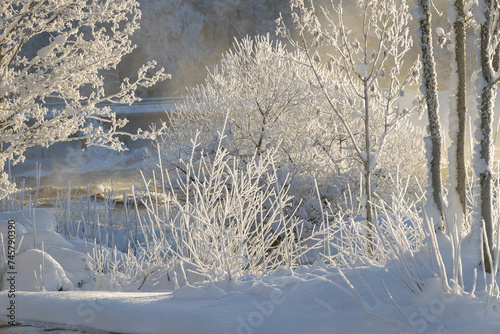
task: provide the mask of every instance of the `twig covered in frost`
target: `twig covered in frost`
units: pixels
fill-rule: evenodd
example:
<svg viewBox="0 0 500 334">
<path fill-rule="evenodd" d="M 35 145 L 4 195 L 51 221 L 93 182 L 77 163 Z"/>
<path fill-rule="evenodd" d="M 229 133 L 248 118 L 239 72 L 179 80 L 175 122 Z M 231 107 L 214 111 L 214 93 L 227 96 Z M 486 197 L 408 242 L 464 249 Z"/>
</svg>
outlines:
<svg viewBox="0 0 500 334">
<path fill-rule="evenodd" d="M 139 224 L 147 236 L 146 252 L 151 253 L 155 249 L 161 249 L 168 254 L 166 261 L 176 261 L 188 283 L 187 277 L 190 273 L 212 280 L 224 279 L 231 280 L 243 274 L 275 269 L 280 266 L 290 267 L 297 264 L 302 253 L 298 241 L 300 239 L 301 221 L 293 217 L 296 209 L 291 207 L 291 198 L 288 194 L 287 182 L 279 183 L 274 164 L 274 151 L 265 154 L 255 155 L 243 165 L 239 160 L 231 156 L 221 144 L 212 152 L 197 151 L 198 143 L 195 136 L 191 155 L 184 161 L 180 161 L 177 169 L 173 171 L 163 170 L 161 159 L 159 165 L 162 170 L 160 179 L 154 177 L 153 182 L 147 182 L 143 175 L 144 187 L 142 203 L 146 206 L 145 212 L 151 227 L 145 228 L 144 218 L 139 218 Z M 173 246 L 168 251 L 160 244 L 165 242 Z M 189 265 L 188 274 L 184 273 L 183 263 Z M 168 238 L 163 230 L 168 230 Z"/>
<path fill-rule="evenodd" d="M 356 1 L 357 9 L 360 13 L 362 30 L 360 42 L 350 35 L 351 29 L 344 20 L 343 1 L 318 8 L 327 24 L 322 25 L 313 2 L 309 3 L 301 0 L 292 2 L 292 14 L 299 36 L 297 40 L 291 38 L 287 28 L 281 19 L 278 32 L 304 55 L 306 60 L 304 66 L 313 73 L 314 83 L 319 86 L 320 93 L 326 101 L 327 112 L 334 115 L 345 130 L 357 162 L 362 166 L 363 180 L 363 195 L 360 201 L 364 208 L 367 227 L 366 238 L 369 257 L 373 257 L 375 250 L 373 231 L 374 217 L 373 201 L 374 187 L 374 173 L 386 148 L 386 142 L 402 123 L 407 114 L 421 107 L 418 102 L 410 109 L 400 108 L 398 101 L 407 87 L 417 80 L 420 64 L 418 60 L 408 68 L 408 72 L 404 73 L 402 64 L 406 53 L 410 50 L 412 43 L 407 24 L 410 17 L 406 1 Z M 322 61 L 318 52 L 324 50 L 328 60 Z M 389 80 L 381 80 L 387 76 Z"/>
<path fill-rule="evenodd" d="M 24 161 L 24 152 L 29 148 L 38 145 L 47 147 L 57 142 L 81 139 L 87 145 L 105 146 L 115 149 L 124 149 L 116 135 L 127 122 L 118 119 L 109 107 L 100 108 L 96 105 L 105 101 L 113 103 L 130 103 L 139 100 L 134 93 L 138 86 L 149 87 L 168 76 L 161 70 L 152 76 L 147 73 L 155 67 L 153 61 L 138 69 L 136 81 L 125 79 L 115 94 L 106 94 L 102 70 L 115 67 L 123 57 L 134 49 L 130 37 L 139 26 L 140 15 L 139 4 L 136 0 L 119 1 L 74 0 L 53 0 L 43 1 L 19 0 L 14 3 L 10 1 L 0 4 L 1 19 L 0 24 L 0 40 L 3 50 L 0 59 L 0 121 L 2 125 L 0 132 L 0 163 L 2 167 L 9 159 L 14 164 Z M 0 198 L 12 191 L 12 186 L 2 168 L 0 176 Z M 26 52 L 32 46 L 39 49 L 34 52 Z M 49 106 L 55 102 L 59 107 Z"/>
</svg>

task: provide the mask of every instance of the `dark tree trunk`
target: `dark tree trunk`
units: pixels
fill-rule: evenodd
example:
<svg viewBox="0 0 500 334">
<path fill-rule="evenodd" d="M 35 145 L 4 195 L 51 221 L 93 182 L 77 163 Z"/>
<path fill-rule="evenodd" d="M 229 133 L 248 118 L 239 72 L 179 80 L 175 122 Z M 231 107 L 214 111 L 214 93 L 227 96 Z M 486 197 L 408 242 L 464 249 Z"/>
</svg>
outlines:
<svg viewBox="0 0 500 334">
<path fill-rule="evenodd" d="M 434 218 L 441 220 L 435 223 L 435 228 L 444 230 L 444 212 L 442 202 L 442 187 L 440 163 L 441 161 L 441 130 L 438 112 L 438 105 L 437 86 L 434 57 L 432 44 L 431 27 L 430 0 L 419 0 L 418 4 L 422 10 L 423 15 L 420 19 L 419 23 L 421 35 L 421 42 L 420 44 L 422 53 L 423 73 L 423 84 L 425 88 L 425 96 L 429 123 L 428 130 L 430 137 L 430 142 L 426 145 L 428 152 L 429 175 L 428 180 L 431 189 L 431 193 L 428 199 L 432 207 L 436 207 L 439 217 Z"/>
<path fill-rule="evenodd" d="M 457 88 L 457 107 L 456 111 L 458 118 L 458 127 L 456 137 L 456 173 L 457 171 L 456 189 L 461 205 L 464 221 L 465 222 L 467 211 L 466 184 L 465 147 L 466 115 L 467 111 L 466 102 L 466 59 L 465 36 L 465 23 L 464 0 L 456 0 L 454 5 L 457 13 L 457 18 L 454 24 L 454 29 L 456 34 L 455 49 L 455 58 L 457 66 L 457 75 L 458 79 Z"/>
</svg>

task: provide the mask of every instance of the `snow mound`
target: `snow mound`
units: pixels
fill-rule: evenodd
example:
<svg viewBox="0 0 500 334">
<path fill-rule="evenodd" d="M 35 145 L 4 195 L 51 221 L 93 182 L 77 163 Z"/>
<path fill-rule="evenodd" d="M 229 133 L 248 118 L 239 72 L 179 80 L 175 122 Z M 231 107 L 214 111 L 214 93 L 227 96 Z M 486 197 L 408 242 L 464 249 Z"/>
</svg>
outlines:
<svg viewBox="0 0 500 334">
<path fill-rule="evenodd" d="M 48 230 L 37 230 L 36 233 L 30 232 L 23 234 L 24 239 L 23 240 L 22 245 L 20 245 L 20 252 L 34 247 L 41 248 L 42 243 L 46 246 L 55 246 L 70 249 L 74 248 L 72 244 L 65 239 L 60 235 L 55 232 Z M 34 243 L 36 239 L 36 247 Z"/>
<path fill-rule="evenodd" d="M 7 222 L 10 218 L 16 222 L 16 228 L 21 225 L 30 229 L 33 230 L 34 225 L 33 222 L 33 214 L 34 216 L 34 221 L 36 226 L 36 230 L 48 230 L 55 231 L 57 225 L 57 221 L 53 214 L 49 211 L 45 209 L 37 208 L 38 209 L 23 210 L 12 212 L 4 212 L 0 213 L 0 222 Z M 20 231 L 16 231 L 18 233 L 24 233 Z"/>
<path fill-rule="evenodd" d="M 19 255 L 16 259 L 16 272 L 15 279 L 16 289 L 22 291 L 40 291 L 42 286 L 42 279 L 43 281 L 43 288 L 47 291 L 60 291 L 73 290 L 74 288 L 73 284 L 67 277 L 64 270 L 58 262 L 48 254 L 36 249 L 31 249 Z M 4 275 L 2 282 L 4 286 L 8 286 L 11 277 L 8 273 Z M 42 268 L 42 261 L 43 263 L 43 271 Z"/>
<path fill-rule="evenodd" d="M 112 257 L 111 256 L 113 251 L 114 250 L 110 248 L 103 245 L 99 245 L 98 243 L 91 242 L 79 239 L 72 239 L 68 241 L 72 246 L 71 248 L 79 252 L 87 254 L 91 256 L 96 251 L 103 252 L 107 252 L 106 256 Z M 119 251 L 116 252 L 118 253 L 120 257 L 122 253 Z"/>
<path fill-rule="evenodd" d="M 251 287 L 246 290 L 245 292 L 247 295 L 251 295 L 257 297 L 261 299 L 268 299 L 272 298 L 273 294 L 275 291 L 275 289 L 269 286 L 262 282 L 258 281 L 258 282 L 253 283 Z"/>
<path fill-rule="evenodd" d="M 63 248 L 50 246 L 45 248 L 45 252 L 48 254 L 60 264 L 64 270 L 66 275 L 75 287 L 81 288 L 93 283 L 95 277 L 91 269 L 90 264 L 91 260 L 89 256 L 83 253 L 74 250 Z"/>
</svg>

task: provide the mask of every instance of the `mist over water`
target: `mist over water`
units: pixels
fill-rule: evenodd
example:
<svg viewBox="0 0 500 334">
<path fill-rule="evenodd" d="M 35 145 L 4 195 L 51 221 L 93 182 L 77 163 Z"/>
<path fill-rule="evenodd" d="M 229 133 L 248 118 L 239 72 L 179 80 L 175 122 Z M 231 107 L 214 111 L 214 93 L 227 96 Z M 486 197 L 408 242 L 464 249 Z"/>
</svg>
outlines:
<svg viewBox="0 0 500 334">
<path fill-rule="evenodd" d="M 147 151 L 153 149 L 151 141 L 141 140 L 132 141 L 129 136 L 122 136 L 121 139 L 128 151 L 118 152 L 99 147 L 89 147 L 84 150 L 80 141 L 58 143 L 48 148 L 37 147 L 29 149 L 26 153 L 26 162 L 11 167 L 11 176 L 16 182 L 18 189 L 24 188 L 26 192 L 25 196 L 27 199 L 30 194 L 34 197 L 38 175 L 40 184 L 39 199 L 43 202 L 51 202 L 56 198 L 57 192 L 66 191 L 70 187 L 73 194 L 77 193 L 84 196 L 89 192 L 91 196 L 96 195 L 100 196 L 112 190 L 117 197 L 122 196 L 123 192 L 130 194 L 132 183 L 141 184 L 140 170 Z M 166 111 L 159 112 L 154 110 L 150 111 L 146 109 L 138 113 L 127 115 L 129 122 L 123 130 L 134 134 L 139 128 L 148 129 L 153 123 L 158 125 L 166 120 Z M 170 106 L 165 105 L 165 109 Z"/>
<path fill-rule="evenodd" d="M 120 78 L 132 76 L 139 66 L 149 60 L 154 60 L 172 74 L 172 78 L 146 91 L 139 92 L 145 97 L 177 96 L 185 93 L 185 88 L 204 82 L 207 70 L 218 64 L 222 53 L 230 49 L 235 39 L 241 39 L 246 36 L 270 34 L 271 38 L 278 39 L 275 33 L 277 19 L 281 14 L 293 34 L 293 22 L 291 18 L 289 0 L 169 0 L 164 1 L 148 0 L 139 0 L 142 12 L 141 27 L 132 38 L 137 47 L 132 53 L 124 58 L 113 77 Z M 448 89 L 451 53 L 445 45 L 442 49 L 438 44 L 437 34 L 433 33 L 434 49 L 440 80 L 440 89 Z M 360 12 L 356 5 L 356 1 L 344 1 L 344 21 L 351 31 L 352 38 L 361 37 Z M 434 32 L 440 26 L 445 32 L 449 31 L 445 0 L 432 1 L 436 9 L 432 11 Z M 476 50 L 473 39 L 467 40 L 468 64 L 468 73 L 472 75 L 476 65 Z M 421 54 L 416 41 L 413 48 L 404 64 L 408 66 Z M 319 15 L 319 6 L 329 6 L 331 0 L 315 0 L 314 4 Z M 419 26 L 411 20 L 409 29 L 412 37 Z M 413 0 L 406 0 L 411 10 L 416 6 Z"/>
</svg>

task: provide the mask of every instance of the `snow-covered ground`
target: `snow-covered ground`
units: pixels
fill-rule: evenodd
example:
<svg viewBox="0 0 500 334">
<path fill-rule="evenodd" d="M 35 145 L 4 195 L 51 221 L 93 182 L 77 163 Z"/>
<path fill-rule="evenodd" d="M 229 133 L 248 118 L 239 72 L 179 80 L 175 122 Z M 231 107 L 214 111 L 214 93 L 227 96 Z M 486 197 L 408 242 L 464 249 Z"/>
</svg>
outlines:
<svg viewBox="0 0 500 334">
<path fill-rule="evenodd" d="M 356 296 L 334 269 L 314 265 L 309 267 L 301 267 L 294 271 L 284 270 L 262 277 L 247 277 L 238 282 L 216 282 L 183 287 L 175 292 L 111 292 L 89 291 L 45 292 L 20 292 L 16 294 L 17 320 L 47 322 L 63 325 L 67 328 L 91 328 L 106 331 L 124 333 L 287 333 L 329 333 L 485 333 L 497 333 L 500 326 L 500 305 L 497 300 L 488 302 L 479 291 L 476 296 L 444 293 L 439 279 L 430 279 L 425 282 L 424 292 L 417 296 L 409 294 L 383 267 L 370 266 L 347 272 L 347 277 L 354 285 L 360 296 Z M 6 293 L 1 293 L 0 300 L 1 305 L 10 305 Z M 392 303 L 381 282 L 385 283 L 399 309 Z M 366 290 L 357 274 L 365 280 L 371 291 Z M 327 281 L 335 282 L 342 287 L 337 287 Z M 6 309 L 2 307 L 2 313 L 7 315 Z M 367 302 L 364 306 L 361 298 Z"/>
<path fill-rule="evenodd" d="M 110 292 L 88 291 L 46 292 L 16 292 L 17 321 L 35 321 L 61 324 L 68 328 L 91 328 L 106 331 L 124 333 L 215 333 L 312 333 L 382 333 L 497 333 L 500 326 L 500 305 L 497 300 L 488 302 L 481 291 L 475 296 L 468 294 L 444 294 L 440 279 L 430 279 L 425 282 L 424 292 L 418 295 L 410 295 L 383 267 L 362 267 L 346 273 L 360 296 L 356 296 L 334 269 L 314 266 L 301 267 L 294 271 L 284 270 L 265 277 L 247 277 L 238 282 L 216 282 L 183 287 L 175 292 Z M 391 302 L 381 282 L 385 283 L 399 309 Z M 1 305 L 10 305 L 6 293 L 1 293 L 0 298 Z M 357 274 L 365 280 L 371 292 L 364 287 Z M 343 287 L 337 287 L 326 280 L 330 280 Z M 2 313 L 7 316 L 7 311 L 2 307 Z M 361 298 L 367 302 L 363 305 Z"/>
<path fill-rule="evenodd" d="M 89 267 L 94 247 L 100 247 L 75 238 L 67 240 L 54 232 L 56 220 L 46 209 L 36 209 L 34 225 L 30 210 L 0 214 L 0 231 L 4 236 L 4 246 L 8 245 L 10 224 L 7 219 L 14 219 L 18 252 L 3 275 L 0 299 L 2 322 L 14 321 L 25 323 L 49 323 L 58 328 L 83 330 L 87 329 L 120 333 L 170 333 L 175 334 L 266 333 L 309 334 L 354 333 L 497 333 L 500 326 L 500 299 L 485 289 L 498 289 L 498 283 L 479 271 L 475 280 L 472 269 L 478 266 L 470 245 L 465 241 L 462 246 L 463 283 L 444 280 L 431 273 L 439 271 L 440 266 L 428 248 L 402 258 L 414 262 L 416 266 L 408 266 L 418 271 L 414 279 L 396 259 L 383 267 L 361 258 L 349 267 L 327 266 L 320 261 L 293 269 L 280 269 L 268 274 L 241 276 L 229 281 L 201 282 L 174 289 L 160 276 L 144 285 L 140 292 L 130 286 L 115 283 L 111 291 L 99 291 L 102 287 Z M 453 259 L 450 240 L 445 235 L 438 235 L 436 241 L 442 252 L 442 262 L 448 277 L 452 278 L 457 262 Z M 416 282 L 422 290 L 412 292 L 412 282 Z"/>
<path fill-rule="evenodd" d="M 80 326 L 121 333 L 271 333 L 387 333 L 418 332 L 435 333 L 439 332 L 458 333 L 496 333 L 500 325 L 499 305 L 487 307 L 482 302 L 471 302 L 469 297 L 440 295 L 441 289 L 437 284 L 417 300 L 403 292 L 400 286 L 381 268 L 363 268 L 358 270 L 368 281 L 380 301 L 376 303 L 368 293 L 359 290 L 369 302 L 365 309 L 355 297 L 347 295 L 340 289 L 318 279 L 315 275 L 338 282 L 343 281 L 338 274 L 319 268 L 300 268 L 294 274 L 289 271 L 236 283 L 203 284 L 193 287 L 184 287 L 174 293 L 104 292 L 21 292 L 16 297 L 18 308 L 18 319 L 60 323 L 70 326 Z M 380 284 L 381 279 L 388 286 L 402 309 L 416 325 L 412 328 L 391 303 Z M 2 305 L 9 305 L 5 293 L 0 298 Z"/>
</svg>

